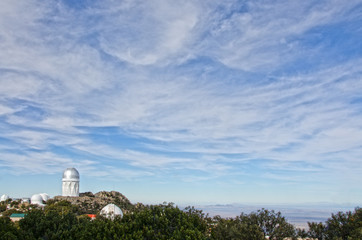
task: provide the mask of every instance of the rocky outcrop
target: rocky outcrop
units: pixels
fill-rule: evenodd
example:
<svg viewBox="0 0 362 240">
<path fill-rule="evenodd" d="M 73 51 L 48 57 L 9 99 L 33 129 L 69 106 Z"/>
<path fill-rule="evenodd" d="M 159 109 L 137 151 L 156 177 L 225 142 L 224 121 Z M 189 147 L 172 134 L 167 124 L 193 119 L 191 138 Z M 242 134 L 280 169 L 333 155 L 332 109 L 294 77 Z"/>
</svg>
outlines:
<svg viewBox="0 0 362 240">
<path fill-rule="evenodd" d="M 124 195 L 116 191 L 112 191 L 108 192 L 106 191 L 102 191 L 95 194 L 90 192 L 80 193 L 80 197 L 71 197 L 57 196 L 52 199 L 55 202 L 63 201 L 64 200 L 69 202 L 73 205 L 77 206 L 79 208 L 80 212 L 97 214 L 103 207 L 111 203 L 112 203 L 118 206 L 125 212 L 132 210 L 134 206 Z"/>
</svg>

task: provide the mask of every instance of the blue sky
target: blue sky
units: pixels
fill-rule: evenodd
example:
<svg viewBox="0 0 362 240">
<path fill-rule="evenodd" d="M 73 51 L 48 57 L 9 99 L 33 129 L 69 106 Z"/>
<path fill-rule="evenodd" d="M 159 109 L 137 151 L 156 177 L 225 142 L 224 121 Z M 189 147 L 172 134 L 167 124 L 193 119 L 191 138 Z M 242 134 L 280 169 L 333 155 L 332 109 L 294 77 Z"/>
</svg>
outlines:
<svg viewBox="0 0 362 240">
<path fill-rule="evenodd" d="M 29 196 L 35 193 L 46 192 L 53 196 L 61 194 L 61 174 L 66 167 L 76 167 L 81 175 L 80 191 L 118 190 L 133 202 L 158 203 L 165 201 L 182 204 L 225 203 L 287 203 L 324 202 L 361 204 L 362 194 L 362 37 L 362 0 L 304 1 L 169 1 L 163 0 L 141 1 L 72 1 L 2 0 L 0 6 L 0 192 L 15 197 Z"/>
</svg>

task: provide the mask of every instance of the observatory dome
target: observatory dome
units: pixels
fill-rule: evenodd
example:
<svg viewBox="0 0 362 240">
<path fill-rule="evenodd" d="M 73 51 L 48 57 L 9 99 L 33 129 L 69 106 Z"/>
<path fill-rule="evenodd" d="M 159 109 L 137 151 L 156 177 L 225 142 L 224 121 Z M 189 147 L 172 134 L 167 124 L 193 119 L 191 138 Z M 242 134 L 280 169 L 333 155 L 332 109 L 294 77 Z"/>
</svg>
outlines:
<svg viewBox="0 0 362 240">
<path fill-rule="evenodd" d="M 79 185 L 80 179 L 79 181 L 80 176 L 78 171 L 74 168 L 68 168 L 63 172 L 62 185 L 62 196 L 78 197 L 79 195 Z"/>
<path fill-rule="evenodd" d="M 0 202 L 5 201 L 9 199 L 9 196 L 5 194 L 1 196 L 0 201 L 2 201 Z"/>
<path fill-rule="evenodd" d="M 43 201 L 45 201 L 46 202 L 50 197 L 47 193 L 40 193 L 42 194 L 38 194 L 42 197 Z"/>
<path fill-rule="evenodd" d="M 80 181 L 79 180 L 79 172 L 74 168 L 68 168 L 64 171 L 63 176 L 63 181 L 66 180 Z"/>
<path fill-rule="evenodd" d="M 100 214 L 105 217 L 113 220 L 116 216 L 120 216 L 121 218 L 123 217 L 123 213 L 121 209 L 117 206 L 114 204 L 108 204 L 101 210 Z"/>
<path fill-rule="evenodd" d="M 43 203 L 43 199 L 41 195 L 39 194 L 34 194 L 31 198 L 31 204 L 33 204 L 40 205 L 40 206 L 44 205 Z"/>
</svg>

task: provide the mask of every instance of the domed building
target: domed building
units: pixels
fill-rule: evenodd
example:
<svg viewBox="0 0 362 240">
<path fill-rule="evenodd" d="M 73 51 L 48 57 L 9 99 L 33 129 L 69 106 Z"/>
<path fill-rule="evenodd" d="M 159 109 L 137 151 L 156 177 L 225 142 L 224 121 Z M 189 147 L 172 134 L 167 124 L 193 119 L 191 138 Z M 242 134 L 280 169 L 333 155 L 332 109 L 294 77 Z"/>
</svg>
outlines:
<svg viewBox="0 0 362 240">
<path fill-rule="evenodd" d="M 47 200 L 51 197 L 46 193 L 43 193 L 39 194 L 42 198 L 44 202 L 49 201 Z"/>
<path fill-rule="evenodd" d="M 31 204 L 42 206 L 44 206 L 43 201 L 43 199 L 41 195 L 39 194 L 34 194 L 31 198 Z"/>
<path fill-rule="evenodd" d="M 108 204 L 101 210 L 100 215 L 101 215 L 112 220 L 117 216 L 123 217 L 123 213 L 121 209 L 117 206 L 114 204 Z"/>
<path fill-rule="evenodd" d="M 62 196 L 78 197 L 79 195 L 79 183 L 80 179 L 79 172 L 74 168 L 68 168 L 64 171 L 62 181 Z"/>
<path fill-rule="evenodd" d="M 5 194 L 0 197 L 0 202 L 7 201 L 9 198 L 9 196 Z"/>
</svg>

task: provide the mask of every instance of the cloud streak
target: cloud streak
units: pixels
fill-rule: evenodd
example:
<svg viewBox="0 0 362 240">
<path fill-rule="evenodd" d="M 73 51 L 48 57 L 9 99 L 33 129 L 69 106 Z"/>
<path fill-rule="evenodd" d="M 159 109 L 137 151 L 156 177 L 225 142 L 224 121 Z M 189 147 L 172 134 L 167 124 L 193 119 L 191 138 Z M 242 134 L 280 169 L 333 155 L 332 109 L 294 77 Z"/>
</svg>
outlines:
<svg viewBox="0 0 362 240">
<path fill-rule="evenodd" d="M 76 6 L 63 1 L 51 5 L 35 1 L 3 1 L 0 13 L 0 145 L 0 165 L 6 168 L 5 173 L 29 173 L 38 174 L 42 172 L 55 173 L 70 165 L 76 166 L 85 173 L 99 177 L 133 180 L 152 179 L 156 182 L 172 179 L 187 183 L 195 180 L 208 186 L 216 182 L 254 184 L 251 179 L 260 184 L 267 182 L 276 187 L 283 181 L 303 185 L 306 177 L 316 182 L 318 189 L 331 183 L 348 182 L 340 170 L 349 175 L 349 180 L 359 181 L 362 132 L 362 114 L 360 90 L 362 86 L 362 61 L 360 39 L 362 32 L 359 26 L 362 18 L 357 10 L 362 7 L 359 1 L 304 1 L 277 1 L 271 5 L 261 1 L 236 1 L 222 4 L 216 1 L 206 3 L 191 1 L 174 4 L 167 1 L 132 1 L 92 3 Z M 339 37 L 338 32 L 343 30 L 346 38 Z M 239 184 L 230 186 L 238 189 Z"/>
</svg>

